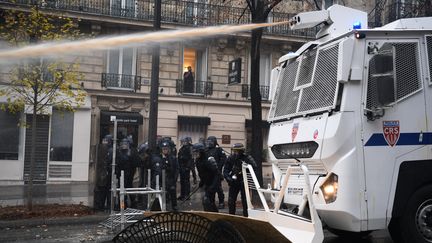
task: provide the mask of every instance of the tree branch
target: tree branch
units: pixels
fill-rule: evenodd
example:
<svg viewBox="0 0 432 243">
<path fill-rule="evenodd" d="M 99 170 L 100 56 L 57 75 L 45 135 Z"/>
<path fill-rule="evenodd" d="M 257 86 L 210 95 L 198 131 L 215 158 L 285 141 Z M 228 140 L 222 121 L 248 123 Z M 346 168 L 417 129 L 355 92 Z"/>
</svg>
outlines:
<svg viewBox="0 0 432 243">
<path fill-rule="evenodd" d="M 248 8 L 249 7 L 245 7 L 242 13 L 238 19 L 237 23 L 239 24 L 241 19 L 244 15 L 246 11 Z"/>
<path fill-rule="evenodd" d="M 253 11 L 255 11 L 254 7 L 255 9 L 255 7 L 254 3 L 250 1 L 254 1 L 252 0 L 246 0 L 246 2 L 252 14 Z"/>
<path fill-rule="evenodd" d="M 317 10 L 321 10 L 321 9 L 318 4 L 317 1 L 318 0 L 314 0 L 315 5 L 317 9 Z"/>
<path fill-rule="evenodd" d="M 273 8 L 283 0 L 275 0 L 273 1 L 268 5 L 266 5 L 266 7 L 264 11 L 264 16 L 267 17 Z"/>
</svg>

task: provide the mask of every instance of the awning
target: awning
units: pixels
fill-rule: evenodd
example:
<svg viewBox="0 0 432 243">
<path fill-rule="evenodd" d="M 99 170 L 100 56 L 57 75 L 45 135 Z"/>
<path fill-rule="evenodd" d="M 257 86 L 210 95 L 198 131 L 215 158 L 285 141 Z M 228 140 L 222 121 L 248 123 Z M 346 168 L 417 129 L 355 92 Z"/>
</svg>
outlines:
<svg viewBox="0 0 432 243">
<path fill-rule="evenodd" d="M 209 125 L 211 124 L 211 120 L 209 117 L 191 116 L 178 116 L 178 124 L 186 124 L 203 125 Z"/>
<path fill-rule="evenodd" d="M 143 117 L 140 113 L 136 112 L 129 112 L 109 111 L 101 111 L 100 124 L 112 124 L 111 120 L 111 116 L 116 116 L 116 121 L 117 119 L 118 123 L 125 124 L 129 124 L 142 125 L 143 123 Z"/>
<path fill-rule="evenodd" d="M 252 120 L 250 119 L 245 119 L 245 127 L 247 128 L 251 128 L 252 126 Z M 261 125 L 262 128 L 268 128 L 270 127 L 270 123 L 265 120 L 262 120 Z"/>
</svg>

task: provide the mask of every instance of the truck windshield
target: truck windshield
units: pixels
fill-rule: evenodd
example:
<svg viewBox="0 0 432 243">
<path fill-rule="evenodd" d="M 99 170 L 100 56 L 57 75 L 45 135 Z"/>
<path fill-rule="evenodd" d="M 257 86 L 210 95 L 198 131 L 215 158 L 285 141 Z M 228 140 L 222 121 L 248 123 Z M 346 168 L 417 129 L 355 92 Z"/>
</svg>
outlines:
<svg viewBox="0 0 432 243">
<path fill-rule="evenodd" d="M 278 82 L 276 91 L 270 112 L 269 120 L 273 121 L 298 116 L 327 111 L 335 108 L 336 106 L 339 83 L 337 82 L 338 60 L 338 55 L 339 43 L 327 46 L 314 48 L 305 52 L 295 60 L 291 60 L 281 71 Z"/>
</svg>

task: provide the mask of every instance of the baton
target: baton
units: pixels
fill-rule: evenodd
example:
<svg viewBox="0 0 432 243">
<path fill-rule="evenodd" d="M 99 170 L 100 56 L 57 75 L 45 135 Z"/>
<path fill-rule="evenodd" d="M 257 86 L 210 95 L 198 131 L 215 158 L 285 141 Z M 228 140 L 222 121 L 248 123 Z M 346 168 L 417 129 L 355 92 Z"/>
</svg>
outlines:
<svg viewBox="0 0 432 243">
<path fill-rule="evenodd" d="M 198 185 L 197 187 L 193 189 L 191 193 L 183 200 L 182 201 L 180 204 L 183 204 L 193 196 L 200 188 Z"/>
</svg>

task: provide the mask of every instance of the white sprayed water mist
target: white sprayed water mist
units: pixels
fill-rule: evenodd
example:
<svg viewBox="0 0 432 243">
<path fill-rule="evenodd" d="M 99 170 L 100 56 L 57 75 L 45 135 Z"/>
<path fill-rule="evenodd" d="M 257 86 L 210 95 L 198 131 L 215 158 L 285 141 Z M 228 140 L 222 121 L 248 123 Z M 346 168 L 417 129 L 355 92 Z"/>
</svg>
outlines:
<svg viewBox="0 0 432 243">
<path fill-rule="evenodd" d="M 260 28 L 284 24 L 289 24 L 288 20 L 283 22 L 239 25 L 228 25 L 178 30 L 173 30 L 152 32 L 138 33 L 118 36 L 104 37 L 77 41 L 65 42 L 51 42 L 24 47 L 23 48 L 11 49 L 4 51 L 0 51 L 0 59 L 15 59 L 57 55 L 93 50 L 113 48 L 128 45 L 139 45 L 151 43 L 157 43 L 166 42 L 199 38 L 245 31 Z"/>
</svg>

